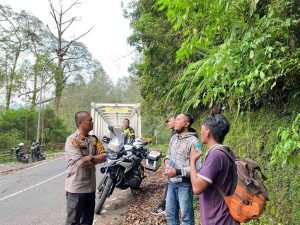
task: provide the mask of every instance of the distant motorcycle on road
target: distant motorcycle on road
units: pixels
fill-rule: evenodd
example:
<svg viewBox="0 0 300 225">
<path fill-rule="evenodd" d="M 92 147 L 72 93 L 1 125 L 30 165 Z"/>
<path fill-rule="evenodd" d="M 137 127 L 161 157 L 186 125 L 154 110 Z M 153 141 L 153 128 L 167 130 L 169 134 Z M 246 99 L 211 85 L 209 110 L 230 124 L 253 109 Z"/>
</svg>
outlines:
<svg viewBox="0 0 300 225">
<path fill-rule="evenodd" d="M 29 162 L 29 158 L 27 153 L 24 152 L 24 143 L 20 143 L 16 149 L 15 150 L 17 160 L 24 163 L 28 163 Z"/>
<path fill-rule="evenodd" d="M 33 139 L 31 146 L 31 154 L 32 162 L 38 161 L 45 160 L 45 157 L 43 152 L 40 146 L 39 142 L 38 142 L 34 140 Z"/>
</svg>

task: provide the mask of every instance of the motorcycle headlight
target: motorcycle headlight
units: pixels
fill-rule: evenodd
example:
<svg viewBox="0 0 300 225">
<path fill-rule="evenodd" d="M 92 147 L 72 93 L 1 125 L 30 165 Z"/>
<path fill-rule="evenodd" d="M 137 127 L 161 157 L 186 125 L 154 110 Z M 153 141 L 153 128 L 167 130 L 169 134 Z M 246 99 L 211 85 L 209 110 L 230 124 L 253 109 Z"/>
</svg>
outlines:
<svg viewBox="0 0 300 225">
<path fill-rule="evenodd" d="M 112 151 L 113 152 L 119 152 L 124 146 L 124 145 L 118 138 L 114 138 L 113 141 L 112 139 L 108 145 L 108 149 Z"/>
<path fill-rule="evenodd" d="M 113 152 L 118 152 L 120 150 L 120 146 L 119 145 L 109 144 L 108 147 L 108 149 L 112 151 Z"/>
</svg>

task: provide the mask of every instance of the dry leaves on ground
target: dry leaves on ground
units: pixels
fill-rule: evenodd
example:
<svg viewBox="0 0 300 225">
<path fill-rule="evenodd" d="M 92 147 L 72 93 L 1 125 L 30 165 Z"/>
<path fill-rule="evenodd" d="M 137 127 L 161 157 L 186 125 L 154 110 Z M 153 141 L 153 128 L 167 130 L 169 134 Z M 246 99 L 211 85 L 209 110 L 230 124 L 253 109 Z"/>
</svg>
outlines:
<svg viewBox="0 0 300 225">
<path fill-rule="evenodd" d="M 124 215 L 123 222 L 124 225 L 155 225 L 166 224 L 166 219 L 164 215 L 159 216 L 151 214 L 152 210 L 157 206 L 164 197 L 165 190 L 167 183 L 167 177 L 163 175 L 163 168 L 161 167 L 158 171 L 154 172 L 150 171 L 146 171 L 147 178 L 144 179 L 142 183 L 141 188 L 135 196 L 135 200 L 133 204 L 128 208 L 128 212 Z"/>
</svg>

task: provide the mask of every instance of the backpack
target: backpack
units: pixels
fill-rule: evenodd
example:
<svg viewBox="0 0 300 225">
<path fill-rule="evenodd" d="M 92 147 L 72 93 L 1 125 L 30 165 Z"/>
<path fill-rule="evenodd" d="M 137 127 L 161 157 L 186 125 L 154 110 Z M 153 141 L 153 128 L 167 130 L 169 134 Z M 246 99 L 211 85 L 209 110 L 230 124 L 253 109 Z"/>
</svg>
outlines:
<svg viewBox="0 0 300 225">
<path fill-rule="evenodd" d="M 232 171 L 233 173 L 233 181 L 230 194 L 231 195 L 227 196 L 225 194 L 218 185 L 214 185 L 223 198 L 227 205 L 229 209 L 231 215 L 236 221 L 245 223 L 252 219 L 257 219 L 261 215 L 265 208 L 266 203 L 269 199 L 267 194 L 267 190 L 263 183 L 266 178 L 262 173 L 260 168 L 255 161 L 248 158 L 243 159 L 235 156 L 228 146 L 222 145 L 215 149 L 221 151 L 226 154 L 233 163 Z"/>
</svg>

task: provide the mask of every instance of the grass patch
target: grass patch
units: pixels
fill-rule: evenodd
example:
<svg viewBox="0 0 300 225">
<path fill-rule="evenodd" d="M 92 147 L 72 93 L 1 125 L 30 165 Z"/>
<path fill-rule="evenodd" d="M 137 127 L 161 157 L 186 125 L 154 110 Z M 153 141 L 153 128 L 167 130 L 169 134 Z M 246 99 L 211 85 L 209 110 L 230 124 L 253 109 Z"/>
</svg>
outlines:
<svg viewBox="0 0 300 225">
<path fill-rule="evenodd" d="M 193 198 L 194 215 L 195 219 L 195 224 L 200 224 L 201 220 L 200 213 L 199 196 L 200 195 L 194 195 Z"/>
<path fill-rule="evenodd" d="M 53 157 L 56 153 L 63 152 L 64 152 L 64 149 L 58 148 L 54 149 L 49 149 L 44 152 L 46 158 Z"/>
<path fill-rule="evenodd" d="M 13 162 L 17 162 L 16 157 L 15 159 L 15 155 L 11 156 L 5 156 L 0 158 L 0 164 L 4 164 Z"/>
<path fill-rule="evenodd" d="M 18 162 L 16 158 L 16 155 L 13 153 L 12 155 L 8 155 L 2 156 L 0 154 L 0 164 L 4 164 L 14 162 Z M 52 149 L 46 149 L 44 152 L 45 157 L 48 158 L 53 157 L 56 153 L 63 152 L 64 152 L 64 149 L 60 148 L 52 148 L 54 149 L 50 148 Z M 29 162 L 32 162 L 31 153 L 29 152 L 28 154 L 29 158 Z"/>
</svg>

